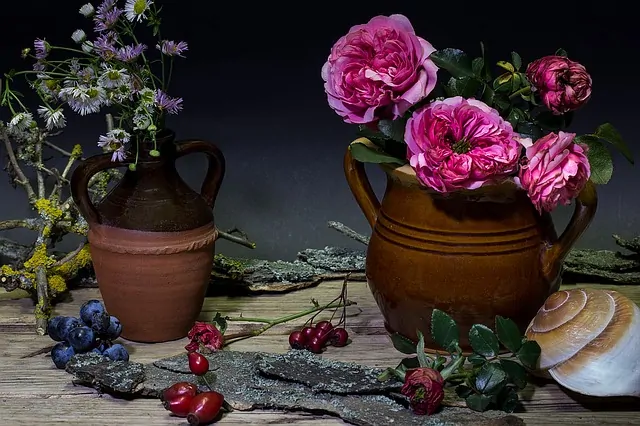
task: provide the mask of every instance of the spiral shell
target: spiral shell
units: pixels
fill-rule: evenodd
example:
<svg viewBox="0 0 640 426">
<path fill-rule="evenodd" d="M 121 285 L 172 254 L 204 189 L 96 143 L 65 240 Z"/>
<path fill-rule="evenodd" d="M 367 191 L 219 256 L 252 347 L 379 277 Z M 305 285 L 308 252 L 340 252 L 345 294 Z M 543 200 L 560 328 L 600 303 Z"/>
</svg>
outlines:
<svg viewBox="0 0 640 426">
<path fill-rule="evenodd" d="M 537 341 L 541 348 L 539 363 L 539 369 L 548 373 L 554 380 L 567 389 L 586 395 L 597 396 L 640 396 L 640 308 L 630 299 L 616 291 L 596 289 L 570 289 L 551 294 L 529 325 L 525 333 L 528 339 Z"/>
</svg>

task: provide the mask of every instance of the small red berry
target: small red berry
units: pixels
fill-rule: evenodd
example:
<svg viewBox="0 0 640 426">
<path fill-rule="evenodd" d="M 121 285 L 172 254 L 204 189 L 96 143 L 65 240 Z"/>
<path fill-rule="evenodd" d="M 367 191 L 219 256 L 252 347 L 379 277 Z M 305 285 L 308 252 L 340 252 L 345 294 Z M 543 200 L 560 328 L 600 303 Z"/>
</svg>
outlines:
<svg viewBox="0 0 640 426">
<path fill-rule="evenodd" d="M 216 418 L 224 402 L 224 398 L 222 394 L 214 391 L 207 391 L 197 395 L 192 400 L 189 412 L 187 416 L 187 420 L 190 425 L 198 425 L 210 423 Z"/>
<path fill-rule="evenodd" d="M 301 331 L 293 331 L 289 336 L 289 343 L 291 348 L 296 349 L 304 349 L 307 338 Z"/>
<path fill-rule="evenodd" d="M 201 376 L 205 374 L 209 371 L 209 363 L 206 357 L 201 354 L 197 352 L 188 352 L 188 358 L 190 371 L 197 376 Z"/>
<path fill-rule="evenodd" d="M 191 410 L 192 402 L 195 397 L 187 394 L 184 394 L 168 400 L 163 401 L 163 405 L 165 409 L 169 411 L 173 414 L 179 417 L 185 417 L 189 414 Z"/>
<path fill-rule="evenodd" d="M 172 400 L 182 395 L 189 395 L 192 397 L 196 395 L 198 391 L 198 387 L 194 384 L 189 382 L 178 382 L 163 391 L 162 396 L 162 400 L 165 401 Z"/>
<path fill-rule="evenodd" d="M 333 327 L 332 323 L 329 321 L 319 321 L 315 326 L 315 327 L 317 330 L 321 330 L 325 333 L 331 330 Z"/>
<path fill-rule="evenodd" d="M 321 353 L 323 348 L 325 347 L 325 340 L 318 336 L 314 336 L 307 344 L 305 348 L 314 353 Z"/>
<path fill-rule="evenodd" d="M 317 331 L 316 328 L 312 327 L 304 327 L 301 332 L 302 334 L 306 336 L 307 340 L 309 340 L 316 335 Z"/>
<path fill-rule="evenodd" d="M 332 330 L 328 340 L 331 345 L 338 347 L 342 347 L 347 345 L 349 336 L 347 331 L 343 328 L 336 328 Z"/>
</svg>

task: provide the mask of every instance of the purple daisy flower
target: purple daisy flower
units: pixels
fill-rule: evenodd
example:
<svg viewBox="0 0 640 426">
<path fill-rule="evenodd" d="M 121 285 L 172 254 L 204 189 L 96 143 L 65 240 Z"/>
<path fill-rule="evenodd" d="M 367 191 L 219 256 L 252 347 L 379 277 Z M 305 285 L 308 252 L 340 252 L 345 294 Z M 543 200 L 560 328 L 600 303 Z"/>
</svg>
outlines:
<svg viewBox="0 0 640 426">
<path fill-rule="evenodd" d="M 94 20 L 95 26 L 94 30 L 97 32 L 101 32 L 109 30 L 114 27 L 119 18 L 123 11 L 115 6 L 116 0 L 106 0 L 97 8 Z"/>
<path fill-rule="evenodd" d="M 115 56 L 117 59 L 123 62 L 133 62 L 146 50 L 147 46 L 143 44 L 138 44 L 134 46 L 133 45 L 129 45 L 119 48 L 118 49 Z"/>
<path fill-rule="evenodd" d="M 183 41 L 177 42 L 169 40 L 164 40 L 155 47 L 160 50 L 162 53 L 168 56 L 176 56 L 185 57 L 181 54 L 188 50 L 188 44 Z"/>
<path fill-rule="evenodd" d="M 182 108 L 183 98 L 173 98 L 169 96 L 163 91 L 158 89 L 155 94 L 154 103 L 158 109 L 166 111 L 170 114 L 177 114 Z"/>
<path fill-rule="evenodd" d="M 36 39 L 34 42 L 35 52 L 36 50 L 36 55 L 35 55 L 37 59 L 45 59 L 47 56 L 49 52 L 50 48 L 50 46 L 45 40 L 41 39 Z"/>
<path fill-rule="evenodd" d="M 98 36 L 94 43 L 94 47 L 98 53 L 103 59 L 107 60 L 111 59 L 116 56 L 117 52 L 115 45 L 117 39 L 117 35 L 114 31 L 109 31 Z"/>
</svg>

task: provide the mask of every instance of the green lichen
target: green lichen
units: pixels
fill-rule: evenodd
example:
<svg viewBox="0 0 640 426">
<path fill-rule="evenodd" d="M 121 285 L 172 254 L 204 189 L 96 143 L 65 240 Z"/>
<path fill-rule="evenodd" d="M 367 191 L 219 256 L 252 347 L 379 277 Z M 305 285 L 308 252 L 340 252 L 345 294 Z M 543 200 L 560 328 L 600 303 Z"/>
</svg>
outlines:
<svg viewBox="0 0 640 426">
<path fill-rule="evenodd" d="M 44 300 L 40 299 L 39 298 L 38 302 L 35 307 L 34 312 L 36 319 L 49 319 L 51 315 L 51 306 L 47 304 L 44 303 Z"/>
<path fill-rule="evenodd" d="M 53 201 L 45 198 L 41 198 L 35 201 L 35 206 L 39 214 L 45 219 L 55 223 L 63 217 L 64 213 Z"/>
<path fill-rule="evenodd" d="M 32 256 L 28 260 L 24 262 L 23 268 L 30 272 L 35 272 L 36 268 L 43 267 L 47 270 L 56 262 L 54 258 L 48 254 L 47 248 L 46 244 L 42 243 L 36 247 Z"/>
<path fill-rule="evenodd" d="M 48 285 L 50 289 L 53 294 L 58 294 L 62 293 L 67 290 L 66 280 L 60 275 L 55 274 L 48 277 Z"/>
<path fill-rule="evenodd" d="M 89 247 L 85 246 L 71 259 L 63 264 L 54 268 L 52 272 L 59 275 L 63 277 L 70 277 L 76 275 L 79 270 L 89 265 L 91 261 L 91 257 Z"/>
<path fill-rule="evenodd" d="M 71 157 L 75 159 L 81 158 L 83 154 L 83 152 L 82 148 L 80 144 L 75 144 L 71 152 Z"/>
<path fill-rule="evenodd" d="M 228 257 L 224 255 L 220 254 L 216 254 L 214 261 L 214 272 L 216 268 L 217 269 L 224 272 L 225 275 L 234 280 L 241 280 L 243 277 L 247 268 L 250 264 L 250 261 L 246 259 Z"/>
</svg>

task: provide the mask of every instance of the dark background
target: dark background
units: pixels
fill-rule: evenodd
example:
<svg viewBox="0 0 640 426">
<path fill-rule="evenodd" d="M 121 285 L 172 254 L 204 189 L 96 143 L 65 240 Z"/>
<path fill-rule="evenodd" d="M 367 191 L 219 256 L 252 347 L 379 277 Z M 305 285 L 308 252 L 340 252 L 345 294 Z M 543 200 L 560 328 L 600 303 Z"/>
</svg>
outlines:
<svg viewBox="0 0 640 426">
<path fill-rule="evenodd" d="M 430 41 L 436 48 L 457 47 L 477 56 L 480 41 L 484 41 L 493 62 L 509 58 L 509 51 L 518 50 L 525 64 L 560 47 L 567 49 L 570 58 L 585 64 L 595 83 L 591 101 L 577 116 L 572 130 L 579 133 L 590 132 L 607 120 L 616 126 L 627 140 L 636 158 L 640 153 L 637 142 L 639 88 L 637 82 L 639 44 L 635 8 L 631 2 L 615 1 L 484 1 L 386 1 L 348 2 L 210 2 L 199 0 L 157 1 L 164 6 L 162 37 L 189 42 L 187 59 L 177 63 L 170 95 L 183 97 L 185 109 L 168 123 L 182 138 L 200 138 L 217 143 L 227 158 L 227 173 L 214 211 L 219 228 L 242 227 L 258 245 L 254 251 L 222 241 L 217 250 L 232 255 L 260 257 L 270 259 L 292 259 L 301 248 L 331 245 L 358 246 L 353 242 L 325 226 L 328 220 L 338 220 L 365 234 L 370 231 L 344 180 L 341 161 L 348 143 L 354 138 L 356 127 L 344 123 L 327 105 L 320 71 L 334 42 L 354 25 L 364 23 L 377 14 L 403 13 L 412 21 L 418 35 Z M 0 70 L 31 68 L 31 62 L 20 59 L 20 49 L 31 46 L 34 38 L 42 37 L 57 45 L 71 45 L 70 34 L 78 27 L 90 34 L 93 25 L 76 11 L 85 1 L 63 2 L 24 0 L 14 5 L 14 11 L 4 8 L 0 30 Z M 600 187 L 599 213 L 578 246 L 590 248 L 613 248 L 612 233 L 630 236 L 639 234 L 638 170 L 616 153 L 614 178 L 607 187 Z M 97 137 L 105 131 L 102 115 L 82 117 L 70 114 L 68 130 L 55 141 L 67 149 L 80 142 L 88 153 L 97 153 Z M 6 179 L 0 179 L 0 219 L 25 217 L 31 214 L 20 189 L 13 190 Z M 198 189 L 207 162 L 196 156 L 179 161 L 179 168 L 187 182 Z M 370 166 L 370 176 L 379 195 L 384 189 L 384 173 Z M 556 226 L 562 230 L 572 209 L 567 207 L 555 211 Z M 4 235 L 22 240 L 30 238 L 27 232 L 10 231 Z M 7 120 L 6 110 L 0 116 Z"/>
</svg>

